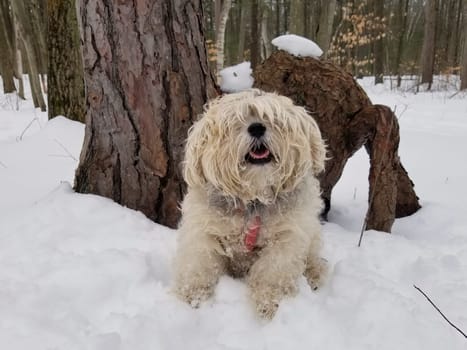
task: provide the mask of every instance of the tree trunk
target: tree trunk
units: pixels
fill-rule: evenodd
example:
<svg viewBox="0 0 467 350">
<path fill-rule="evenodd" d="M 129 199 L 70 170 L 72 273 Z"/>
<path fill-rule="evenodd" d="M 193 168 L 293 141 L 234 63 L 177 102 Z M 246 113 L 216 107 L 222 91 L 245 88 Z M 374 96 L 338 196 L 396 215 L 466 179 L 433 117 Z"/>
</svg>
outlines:
<svg viewBox="0 0 467 350">
<path fill-rule="evenodd" d="M 13 28 L 8 6 L 8 4 L 5 0 L 1 0 L 0 3 L 0 73 L 2 77 L 3 85 L 3 93 L 10 93 L 16 91 L 13 76 L 14 78 L 14 61 L 12 37 Z"/>
<path fill-rule="evenodd" d="M 261 60 L 263 60 L 270 56 L 272 50 L 271 45 L 271 41 L 268 34 L 268 15 L 269 17 L 268 9 L 264 6 L 262 7 L 261 22 Z"/>
<path fill-rule="evenodd" d="M 404 51 L 404 38 L 407 28 L 408 8 L 409 4 L 409 0 L 399 0 L 399 13 L 400 23 L 397 34 L 397 48 L 396 55 L 395 64 L 397 79 L 397 87 L 401 86 L 401 80 L 402 71 L 401 67 L 402 59 Z"/>
<path fill-rule="evenodd" d="M 289 17 L 290 15 L 289 24 L 289 30 L 291 34 L 295 34 L 301 36 L 305 36 L 305 13 L 304 8 L 305 10 L 304 2 L 303 0 L 290 0 L 290 10 Z M 310 1 L 306 0 L 305 1 Z"/>
<path fill-rule="evenodd" d="M 20 38 L 18 27 L 15 21 L 13 21 L 14 37 L 14 43 L 13 48 L 14 46 L 15 62 L 14 73 L 18 82 L 18 95 L 21 99 L 25 100 L 24 84 L 23 75 L 23 62 L 22 55 L 20 47 L 21 46 L 20 42 Z"/>
<path fill-rule="evenodd" d="M 282 5 L 280 0 L 275 0 L 275 35 L 276 37 L 280 35 L 281 33 L 281 14 L 283 13 L 281 4 Z"/>
<path fill-rule="evenodd" d="M 47 74 L 48 65 L 47 61 L 48 61 L 47 31 L 47 2 L 42 0 L 27 0 L 28 5 L 29 13 L 31 17 L 30 21 L 32 26 L 32 33 L 34 33 L 34 38 L 33 44 L 35 49 L 38 69 L 40 76 Z M 43 91 L 47 94 L 47 89 L 44 85 Z M 60 1 L 62 0 L 55 0 Z"/>
<path fill-rule="evenodd" d="M 46 104 L 42 92 L 39 77 L 39 69 L 38 65 L 40 61 L 35 43 L 37 33 L 34 32 L 35 25 L 31 20 L 27 5 L 24 0 L 16 0 L 11 2 L 12 9 L 21 42 L 22 42 L 27 59 L 28 65 L 28 72 L 30 83 L 34 106 L 41 109 L 41 111 L 46 111 Z"/>
<path fill-rule="evenodd" d="M 209 71 L 202 27 L 202 17 L 201 0 L 187 2 L 159 0 L 143 0 L 135 2 L 100 0 L 81 0 L 82 25 L 84 32 L 84 61 L 87 92 L 87 122 L 84 143 L 75 180 L 75 187 L 78 192 L 99 194 L 111 198 L 121 204 L 141 211 L 150 218 L 164 225 L 176 227 L 180 214 L 178 207 L 185 190 L 180 167 L 183 159 L 185 138 L 189 127 L 201 112 L 205 101 L 217 94 L 213 77 Z"/>
<path fill-rule="evenodd" d="M 321 0 L 321 14 L 319 20 L 319 24 L 317 36 L 317 43 L 323 51 L 323 57 L 326 59 L 329 48 L 331 40 L 334 18 L 336 7 L 336 0 Z"/>
<path fill-rule="evenodd" d="M 220 72 L 224 66 L 224 54 L 225 32 L 226 26 L 232 2 L 231 0 L 223 0 L 220 15 L 219 23 L 216 34 L 216 52 L 217 50 L 216 66 L 217 80 L 220 84 Z"/>
<path fill-rule="evenodd" d="M 461 81 L 460 90 L 462 90 L 467 89 L 467 0 L 463 0 L 463 31 L 462 29 L 463 35 L 463 47 L 461 63 L 461 77 L 460 75 Z"/>
<path fill-rule="evenodd" d="M 259 13 L 259 0 L 251 0 L 251 28 L 250 51 L 250 59 L 252 70 L 259 64 L 261 60 L 260 55 L 260 36 Z"/>
<path fill-rule="evenodd" d="M 330 209 L 332 189 L 340 178 L 347 160 L 364 144 L 370 156 L 370 172 L 369 177 L 370 187 L 367 229 L 375 229 L 389 232 L 395 217 L 407 216 L 417 211 L 420 206 L 411 181 L 401 164 L 397 153 L 399 138 L 397 119 L 388 107 L 377 105 L 373 106 L 367 95 L 350 74 L 330 62 L 309 57 L 301 58 L 295 57 L 283 51 L 276 51 L 254 71 L 255 86 L 266 91 L 273 91 L 289 97 L 296 103 L 305 107 L 314 117 L 327 144 L 328 154 L 325 170 L 320 179 L 323 200 L 326 206 L 324 217 Z"/>
<path fill-rule="evenodd" d="M 242 1 L 241 4 L 240 14 L 239 33 L 238 51 L 237 54 L 237 62 L 242 62 L 244 59 L 245 43 L 246 23 L 247 7 L 244 1 Z"/>
<path fill-rule="evenodd" d="M 65 116 L 73 120 L 84 122 L 86 110 L 85 97 L 84 76 L 76 5 L 75 0 L 48 0 L 47 4 L 48 20 L 48 109 L 49 119 L 59 115 Z"/>
<path fill-rule="evenodd" d="M 14 74 L 12 58 L 12 52 L 11 47 L 9 47 L 6 39 L 5 32 L 0 27 L 0 74 L 2 78 L 3 88 L 3 93 L 11 93 L 17 91 L 14 83 Z"/>
<path fill-rule="evenodd" d="M 382 84 L 384 76 L 384 67 L 383 63 L 384 57 L 383 36 L 383 32 L 377 32 L 376 35 L 374 45 L 374 68 L 375 84 Z M 379 23 L 383 23 L 384 13 L 384 1 L 376 0 L 375 2 L 374 0 L 375 20 Z"/>
<path fill-rule="evenodd" d="M 424 35 L 422 51 L 421 56 L 421 84 L 428 83 L 428 89 L 430 91 L 433 80 L 433 76 L 435 57 L 435 50 L 436 28 L 437 6 L 437 0 L 427 0 L 424 7 L 425 16 Z"/>
<path fill-rule="evenodd" d="M 458 64 L 459 45 L 462 39 L 461 25 L 460 20 L 461 18 L 462 0 L 453 0 L 452 3 L 453 8 L 450 14 L 449 23 L 450 28 L 449 33 L 453 33 L 449 36 L 448 40 L 447 61 L 448 67 L 453 68 Z"/>
</svg>

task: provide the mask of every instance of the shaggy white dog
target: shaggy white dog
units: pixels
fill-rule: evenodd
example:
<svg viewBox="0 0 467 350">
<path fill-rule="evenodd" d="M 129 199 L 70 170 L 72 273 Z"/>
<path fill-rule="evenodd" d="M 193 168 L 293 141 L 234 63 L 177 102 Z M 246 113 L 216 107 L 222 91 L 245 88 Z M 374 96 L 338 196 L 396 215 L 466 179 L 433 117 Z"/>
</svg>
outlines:
<svg viewBox="0 0 467 350">
<path fill-rule="evenodd" d="M 189 189 L 182 205 L 182 219 L 180 227 L 180 237 L 175 262 L 175 291 L 178 296 L 195 307 L 212 294 L 220 276 L 227 273 L 235 277 L 246 277 L 256 309 L 262 317 L 269 318 L 273 317 L 282 298 L 296 293 L 298 279 L 303 273 L 313 289 L 320 285 L 327 265 L 319 256 L 320 244 L 320 229 L 319 214 L 322 207 L 319 184 L 315 176 L 324 169 L 325 147 L 316 123 L 306 112 L 304 108 L 294 105 L 289 98 L 253 89 L 248 91 L 222 96 L 208 105 L 202 118 L 193 125 L 187 140 L 184 174 Z"/>
</svg>

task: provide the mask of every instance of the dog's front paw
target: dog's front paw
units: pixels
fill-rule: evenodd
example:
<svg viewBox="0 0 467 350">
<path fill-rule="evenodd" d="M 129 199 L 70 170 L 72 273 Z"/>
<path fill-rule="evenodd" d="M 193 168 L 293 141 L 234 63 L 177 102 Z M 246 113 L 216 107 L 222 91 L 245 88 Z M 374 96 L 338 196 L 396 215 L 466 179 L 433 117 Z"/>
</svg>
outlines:
<svg viewBox="0 0 467 350">
<path fill-rule="evenodd" d="M 256 303 L 256 310 L 259 316 L 264 319 L 271 320 L 275 315 L 279 306 L 278 302 L 276 302 L 265 300 L 258 300 L 254 303 Z"/>
<path fill-rule="evenodd" d="M 325 280 L 329 269 L 327 259 L 319 258 L 312 262 L 309 262 L 304 274 L 312 290 L 316 290 L 321 287 Z"/>
<path fill-rule="evenodd" d="M 274 317 L 279 306 L 280 301 L 286 296 L 294 294 L 295 287 L 291 286 L 287 287 L 278 285 L 268 285 L 262 284 L 252 288 L 251 293 L 251 298 L 254 303 L 256 311 L 261 318 L 269 320 Z"/>
<path fill-rule="evenodd" d="M 190 285 L 186 284 L 182 286 L 175 289 L 175 294 L 183 301 L 184 301 L 194 308 L 198 308 L 202 302 L 208 299 L 213 293 L 213 287 L 206 285 Z"/>
</svg>

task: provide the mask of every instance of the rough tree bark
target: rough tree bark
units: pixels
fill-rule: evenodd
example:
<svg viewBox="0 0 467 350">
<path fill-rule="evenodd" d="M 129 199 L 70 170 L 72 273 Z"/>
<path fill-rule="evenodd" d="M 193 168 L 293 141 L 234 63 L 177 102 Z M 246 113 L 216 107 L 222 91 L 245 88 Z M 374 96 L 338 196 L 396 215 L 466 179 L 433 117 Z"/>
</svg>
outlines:
<svg viewBox="0 0 467 350">
<path fill-rule="evenodd" d="M 101 0 L 81 0 L 82 25 L 84 32 L 84 61 L 87 92 L 87 121 L 84 144 L 75 180 L 76 191 L 102 195 L 113 199 L 121 204 L 141 211 L 150 218 L 164 225 L 175 227 L 180 215 L 178 208 L 184 188 L 180 167 L 187 131 L 202 109 L 203 104 L 216 94 L 214 79 L 209 70 L 202 28 L 201 0 L 181 1 L 153 0 L 141 0 L 136 2 Z"/>
<path fill-rule="evenodd" d="M 77 14 L 75 0 L 47 0 L 48 38 L 48 113 L 49 119 L 61 115 L 65 116 L 73 120 L 84 122 L 86 109 L 85 98 L 84 76 Z"/>
<path fill-rule="evenodd" d="M 348 159 L 363 145 L 369 154 L 371 164 L 369 178 L 370 185 L 368 219 L 366 229 L 374 229 L 389 232 L 395 217 L 407 216 L 418 210 L 420 206 L 411 181 L 401 163 L 397 153 L 399 138 L 397 118 L 387 106 L 373 105 L 364 91 L 356 82 L 351 75 L 332 63 L 312 58 L 297 58 L 283 51 L 276 51 L 254 71 L 255 87 L 268 91 L 275 91 L 291 98 L 294 102 L 307 108 L 318 123 L 328 148 L 328 159 L 325 172 L 320 177 L 322 196 L 326 206 L 324 216 L 329 211 L 331 203 L 331 192 L 341 175 Z"/>
</svg>

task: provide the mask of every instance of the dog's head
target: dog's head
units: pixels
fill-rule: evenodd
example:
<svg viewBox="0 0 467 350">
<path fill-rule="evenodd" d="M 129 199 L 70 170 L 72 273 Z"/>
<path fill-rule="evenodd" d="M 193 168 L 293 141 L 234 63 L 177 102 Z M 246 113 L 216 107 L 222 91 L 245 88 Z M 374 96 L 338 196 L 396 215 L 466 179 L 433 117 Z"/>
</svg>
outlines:
<svg viewBox="0 0 467 350">
<path fill-rule="evenodd" d="M 246 202 L 256 200 L 266 204 L 272 203 L 280 192 L 292 192 L 305 176 L 311 172 L 315 175 L 324 170 L 325 148 L 318 126 L 311 116 L 307 114 L 304 108 L 294 105 L 289 98 L 255 89 L 223 96 L 208 104 L 201 119 L 191 127 L 187 141 L 184 173 L 185 179 L 189 186 L 203 186 L 210 185 L 223 194 Z"/>
</svg>

